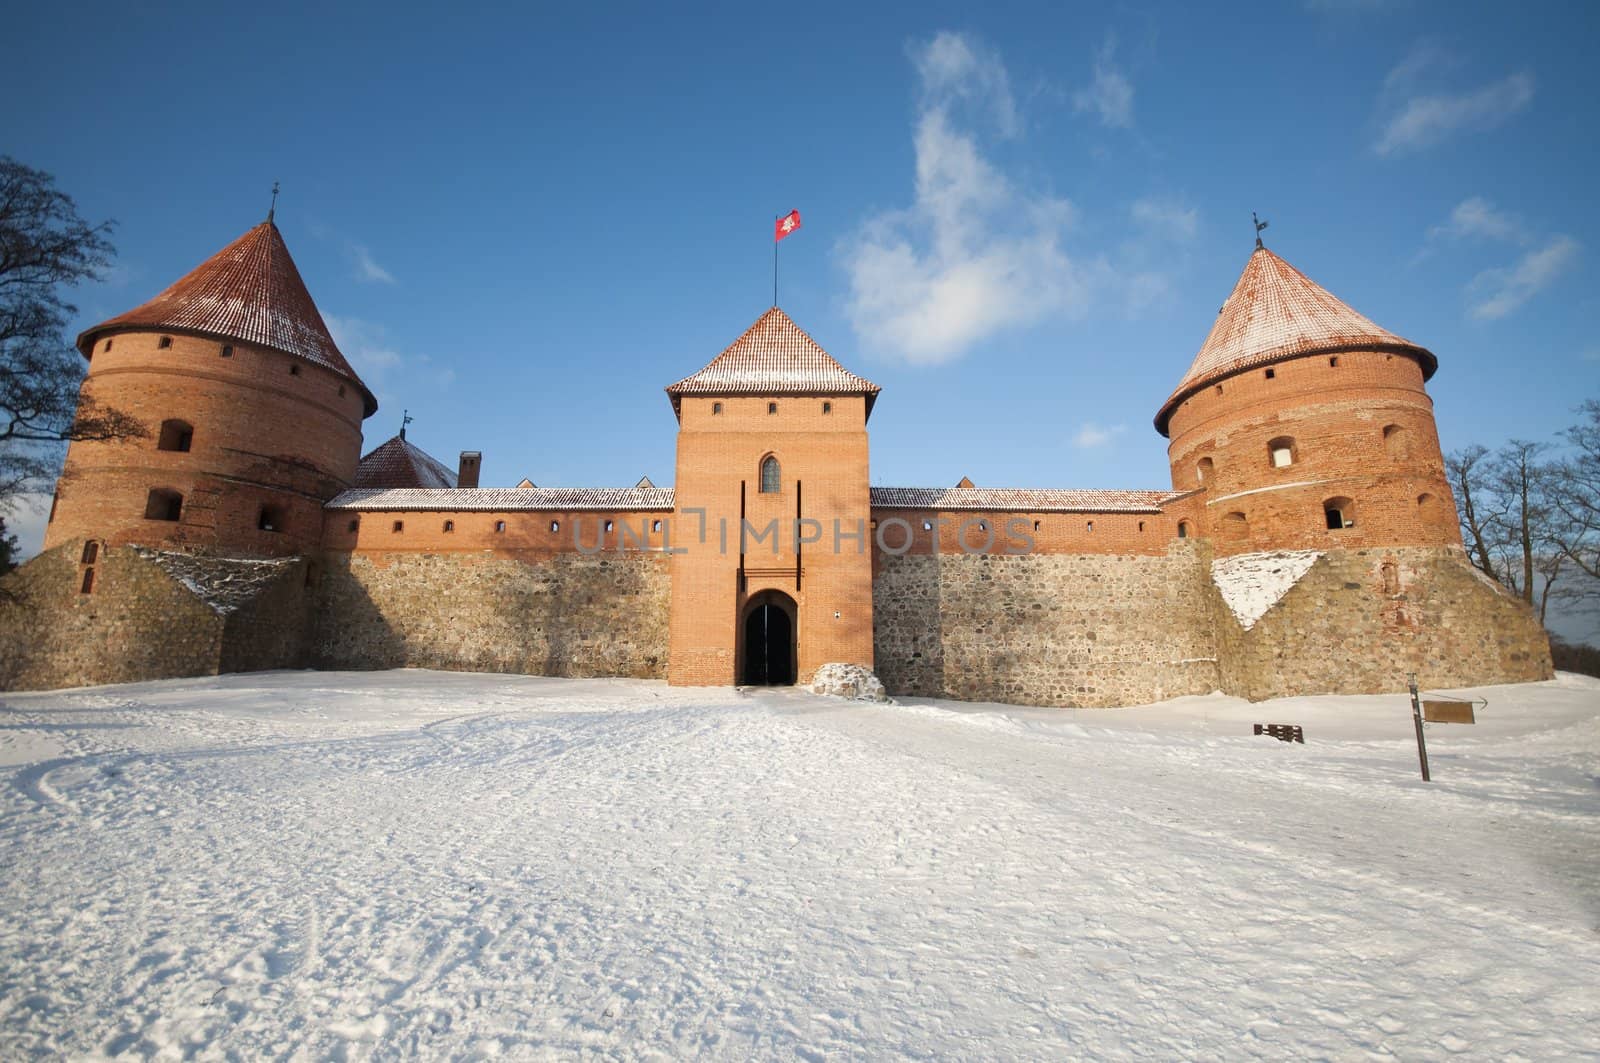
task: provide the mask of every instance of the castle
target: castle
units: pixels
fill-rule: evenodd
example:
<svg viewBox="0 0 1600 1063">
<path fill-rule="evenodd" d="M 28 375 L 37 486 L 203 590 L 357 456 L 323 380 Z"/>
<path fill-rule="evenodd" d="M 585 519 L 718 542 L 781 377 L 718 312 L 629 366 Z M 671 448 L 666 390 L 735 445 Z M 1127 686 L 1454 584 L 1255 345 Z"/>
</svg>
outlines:
<svg viewBox="0 0 1600 1063">
<path fill-rule="evenodd" d="M 675 485 L 596 489 L 478 486 L 480 454 L 464 451 L 454 471 L 399 435 L 362 456 L 362 424 L 378 404 L 338 349 L 270 216 L 147 303 L 87 330 L 76 341 L 89 366 L 82 393 L 146 421 L 146 438 L 70 445 L 40 555 L 6 578 L 0 603 L 0 688 L 40 688 L 274 668 L 441 668 L 553 675 L 654 677 L 685 685 L 804 682 L 827 661 L 871 666 L 892 693 L 1047 705 L 1114 706 L 1219 690 L 1247 697 L 1401 690 L 1409 671 L 1430 687 L 1544 679 L 1552 675 L 1548 640 L 1527 607 L 1473 570 L 1464 554 L 1425 383 L 1438 367 L 1432 352 L 1369 321 L 1259 243 L 1192 363 L 1154 418 L 1170 445 L 1171 490 L 870 487 L 868 425 L 880 388 L 843 367 L 775 306 L 705 366 L 665 388 L 678 422 Z"/>
</svg>

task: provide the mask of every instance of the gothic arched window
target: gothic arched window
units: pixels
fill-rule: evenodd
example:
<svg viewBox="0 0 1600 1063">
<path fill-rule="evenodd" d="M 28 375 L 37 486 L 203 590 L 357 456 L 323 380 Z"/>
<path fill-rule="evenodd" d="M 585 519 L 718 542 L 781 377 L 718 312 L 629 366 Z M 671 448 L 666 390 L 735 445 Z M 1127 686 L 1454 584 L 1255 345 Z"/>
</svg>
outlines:
<svg viewBox="0 0 1600 1063">
<path fill-rule="evenodd" d="M 760 468 L 760 493 L 779 493 L 781 489 L 781 474 L 780 465 L 776 457 L 770 455 L 763 459 Z"/>
</svg>

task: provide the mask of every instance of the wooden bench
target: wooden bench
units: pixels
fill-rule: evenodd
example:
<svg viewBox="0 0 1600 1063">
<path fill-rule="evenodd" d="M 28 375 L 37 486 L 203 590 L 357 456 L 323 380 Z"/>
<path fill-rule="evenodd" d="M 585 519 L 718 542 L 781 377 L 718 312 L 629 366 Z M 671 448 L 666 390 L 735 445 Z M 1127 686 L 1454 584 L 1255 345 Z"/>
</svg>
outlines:
<svg viewBox="0 0 1600 1063">
<path fill-rule="evenodd" d="M 1304 744 L 1304 740 L 1302 727 L 1298 725 L 1266 724 L 1254 724 L 1254 735 L 1260 735 L 1265 734 L 1284 742 L 1292 742 Z"/>
</svg>

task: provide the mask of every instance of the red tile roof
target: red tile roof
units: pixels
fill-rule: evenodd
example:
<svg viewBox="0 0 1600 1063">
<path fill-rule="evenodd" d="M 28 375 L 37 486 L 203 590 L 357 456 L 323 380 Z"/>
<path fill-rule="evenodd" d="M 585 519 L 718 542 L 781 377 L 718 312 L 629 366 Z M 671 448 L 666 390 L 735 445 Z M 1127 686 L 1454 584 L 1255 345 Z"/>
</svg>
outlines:
<svg viewBox="0 0 1600 1063">
<path fill-rule="evenodd" d="M 88 329 L 77 338 L 78 349 L 88 358 L 98 337 L 107 333 L 139 329 L 158 329 L 197 334 L 275 349 L 331 370 L 349 380 L 363 393 L 366 417 L 377 411 L 376 399 L 343 357 L 301 278 L 277 227 L 269 220 L 255 226 L 145 304 Z"/>
<path fill-rule="evenodd" d="M 957 488 L 871 487 L 870 503 L 873 508 L 905 509 L 1043 512 L 1127 512 L 1158 513 L 1163 504 L 1177 496 L 1173 491 L 1067 489 Z"/>
<path fill-rule="evenodd" d="M 1384 329 L 1354 310 L 1270 250 L 1259 246 L 1253 253 L 1185 377 L 1154 418 L 1157 429 L 1166 436 L 1168 422 L 1178 404 L 1193 393 L 1240 370 L 1312 354 L 1349 349 L 1382 349 L 1408 354 L 1421 362 L 1425 379 L 1437 369 L 1436 357 L 1424 348 Z"/>
<path fill-rule="evenodd" d="M 865 394 L 868 415 L 881 388 L 844 368 L 781 310 L 775 306 L 762 315 L 748 330 L 700 371 L 665 388 L 677 413 L 683 394 L 706 395 L 836 395 Z"/>
<path fill-rule="evenodd" d="M 346 511 L 393 511 L 486 512 L 599 510 L 604 511 L 669 511 L 673 509 L 673 489 L 669 488 L 528 488 L 427 489 L 349 489 L 326 504 L 326 509 Z"/>
<path fill-rule="evenodd" d="M 367 489 L 408 488 L 456 488 L 457 475 L 441 462 L 404 439 L 403 435 L 397 435 L 376 448 L 360 460 L 353 487 Z"/>
</svg>

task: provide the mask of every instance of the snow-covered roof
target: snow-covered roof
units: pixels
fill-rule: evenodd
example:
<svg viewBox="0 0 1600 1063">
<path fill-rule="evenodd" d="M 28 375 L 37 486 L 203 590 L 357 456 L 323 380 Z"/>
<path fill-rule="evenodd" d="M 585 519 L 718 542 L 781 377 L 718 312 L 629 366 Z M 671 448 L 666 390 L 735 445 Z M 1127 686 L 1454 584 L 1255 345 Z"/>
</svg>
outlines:
<svg viewBox="0 0 1600 1063">
<path fill-rule="evenodd" d="M 1437 360 L 1430 351 L 1373 323 L 1271 251 L 1259 246 L 1252 254 L 1231 295 L 1223 305 L 1213 327 L 1182 381 L 1154 418 L 1157 429 L 1165 436 L 1172 412 L 1187 396 L 1237 371 L 1315 353 L 1356 348 L 1391 349 L 1407 354 L 1420 361 L 1426 379 L 1437 369 Z"/>
<path fill-rule="evenodd" d="M 773 307 L 703 369 L 665 388 L 678 412 L 682 395 L 798 394 L 815 395 L 866 395 L 868 415 L 880 387 L 848 371 L 777 307 Z"/>
<path fill-rule="evenodd" d="M 1058 489 L 888 487 L 871 487 L 870 492 L 871 505 L 876 508 L 1050 512 L 1159 512 L 1164 504 L 1182 495 L 1171 491 Z"/>
<path fill-rule="evenodd" d="M 354 488 L 456 488 L 457 474 L 442 463 L 408 441 L 401 434 L 390 439 L 362 458 L 354 478 Z"/>
<path fill-rule="evenodd" d="M 352 382 L 363 394 L 366 417 L 377 411 L 376 399 L 343 357 L 303 282 L 278 229 L 270 219 L 255 226 L 146 303 L 88 329 L 78 336 L 78 349 L 88 358 L 97 338 L 104 333 L 137 329 L 157 329 L 194 333 L 275 349 L 331 370 Z"/>
<path fill-rule="evenodd" d="M 385 511 L 477 511 L 483 512 L 604 510 L 615 511 L 672 510 L 673 490 L 669 488 L 531 488 L 372 489 L 352 488 L 335 497 L 325 507 L 334 510 Z"/>
</svg>

